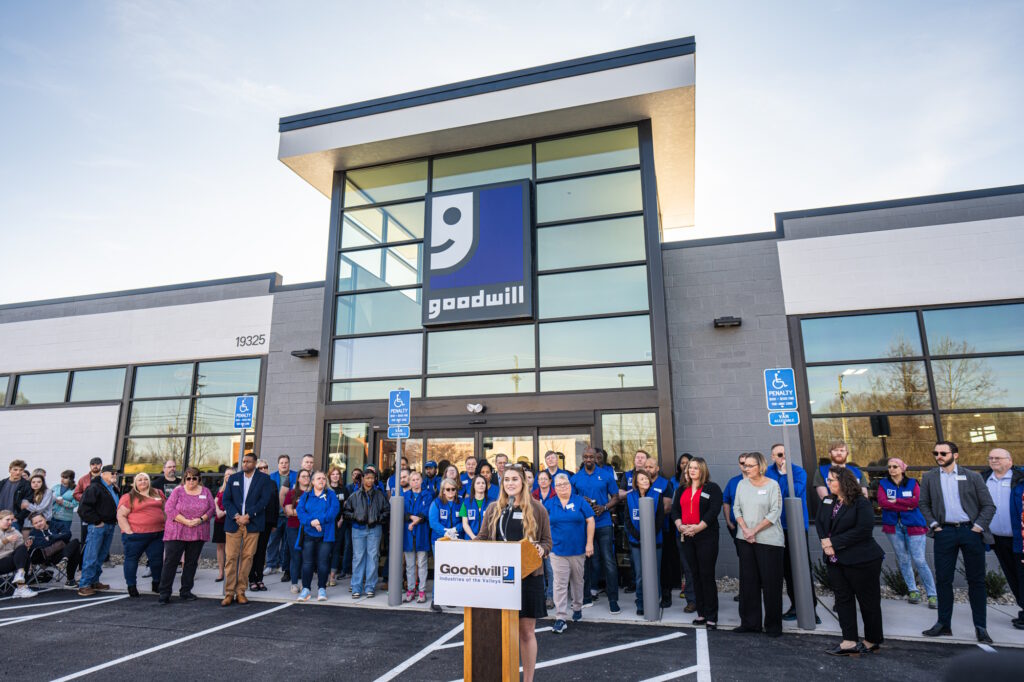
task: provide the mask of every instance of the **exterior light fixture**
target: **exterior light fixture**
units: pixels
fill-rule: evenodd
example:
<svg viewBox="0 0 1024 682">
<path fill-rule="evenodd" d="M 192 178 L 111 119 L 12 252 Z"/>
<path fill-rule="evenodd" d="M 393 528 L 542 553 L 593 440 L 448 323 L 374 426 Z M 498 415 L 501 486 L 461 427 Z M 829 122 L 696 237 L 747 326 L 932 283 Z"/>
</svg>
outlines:
<svg viewBox="0 0 1024 682">
<path fill-rule="evenodd" d="M 721 328 L 738 327 L 742 325 L 742 320 L 740 317 L 730 316 L 722 316 L 724 317 L 714 318 L 713 324 L 715 328 Z"/>
<path fill-rule="evenodd" d="M 312 348 L 307 348 L 305 349 L 295 350 L 291 351 L 291 355 L 297 358 L 313 358 L 318 357 L 318 349 Z"/>
</svg>

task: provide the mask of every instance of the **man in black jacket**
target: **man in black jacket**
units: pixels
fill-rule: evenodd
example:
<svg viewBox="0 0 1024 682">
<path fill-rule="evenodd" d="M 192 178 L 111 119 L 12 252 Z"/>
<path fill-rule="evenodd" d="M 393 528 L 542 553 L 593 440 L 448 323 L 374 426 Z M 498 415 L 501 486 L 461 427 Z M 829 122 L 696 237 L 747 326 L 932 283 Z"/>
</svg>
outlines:
<svg viewBox="0 0 1024 682">
<path fill-rule="evenodd" d="M 79 540 L 72 538 L 70 530 L 58 531 L 51 529 L 45 517 L 42 513 L 37 512 L 30 516 L 31 530 L 27 543 L 30 553 L 30 562 L 40 564 L 53 563 L 63 558 L 67 559 L 66 571 L 67 577 L 66 586 L 72 587 L 76 586 L 75 576 L 81 559 L 81 549 Z"/>
<path fill-rule="evenodd" d="M 0 510 L 5 509 L 11 511 L 18 517 L 21 513 L 21 501 L 31 494 L 31 488 L 28 476 L 24 473 L 27 466 L 23 460 L 13 460 L 9 466 L 9 478 L 0 481 Z"/>
<path fill-rule="evenodd" d="M 390 506 L 385 494 L 376 487 L 376 471 L 371 467 L 367 467 L 362 476 L 360 488 L 346 500 L 343 516 L 352 526 L 353 557 L 352 598 L 356 599 L 362 596 L 364 590 L 368 598 L 374 597 L 378 576 L 379 552 L 383 526 L 387 525 L 390 514 Z"/>
<path fill-rule="evenodd" d="M 116 526 L 116 511 L 120 493 L 113 485 L 116 475 L 112 465 L 104 465 L 99 476 L 93 479 L 83 495 L 78 512 L 83 523 L 88 526 L 86 542 L 83 554 L 82 571 L 78 592 L 78 596 L 92 596 L 98 591 L 109 589 L 108 585 L 99 582 L 103 559 L 107 556 Z"/>
</svg>

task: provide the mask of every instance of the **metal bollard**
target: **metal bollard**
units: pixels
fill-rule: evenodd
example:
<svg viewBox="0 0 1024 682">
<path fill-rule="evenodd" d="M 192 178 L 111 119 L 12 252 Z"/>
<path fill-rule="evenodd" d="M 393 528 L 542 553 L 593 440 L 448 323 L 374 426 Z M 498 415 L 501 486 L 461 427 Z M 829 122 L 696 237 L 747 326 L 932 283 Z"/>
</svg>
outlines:
<svg viewBox="0 0 1024 682">
<path fill-rule="evenodd" d="M 656 516 L 654 504 L 661 502 L 650 497 L 643 497 L 639 501 L 641 560 L 642 583 L 645 620 L 652 621 L 660 620 L 661 616 L 660 600 L 658 591 L 659 587 L 655 521 Z"/>
<path fill-rule="evenodd" d="M 388 606 L 398 606 L 402 604 L 402 578 L 403 556 L 404 518 L 404 497 L 400 494 L 394 494 L 390 500 L 390 527 L 388 569 Z M 397 472 L 396 474 L 396 487 L 397 485 Z"/>
</svg>

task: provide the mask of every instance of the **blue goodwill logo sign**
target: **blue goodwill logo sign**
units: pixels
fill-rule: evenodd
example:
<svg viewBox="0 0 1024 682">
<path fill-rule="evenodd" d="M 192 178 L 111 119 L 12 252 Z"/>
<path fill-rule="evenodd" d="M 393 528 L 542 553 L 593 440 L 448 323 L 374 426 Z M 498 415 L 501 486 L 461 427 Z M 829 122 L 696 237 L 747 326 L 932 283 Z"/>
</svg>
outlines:
<svg viewBox="0 0 1024 682">
<path fill-rule="evenodd" d="M 428 197 L 422 321 L 425 326 L 472 321 L 530 317 L 533 313 L 530 184 L 524 180 L 444 193 L 435 193 Z"/>
</svg>

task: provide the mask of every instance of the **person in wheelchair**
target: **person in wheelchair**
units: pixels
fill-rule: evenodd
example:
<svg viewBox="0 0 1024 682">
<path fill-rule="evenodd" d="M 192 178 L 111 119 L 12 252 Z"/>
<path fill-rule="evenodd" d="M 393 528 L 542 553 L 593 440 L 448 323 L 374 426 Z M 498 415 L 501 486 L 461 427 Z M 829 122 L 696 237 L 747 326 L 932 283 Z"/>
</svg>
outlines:
<svg viewBox="0 0 1024 682">
<path fill-rule="evenodd" d="M 70 530 L 63 530 L 51 529 L 47 520 L 42 513 L 37 512 L 30 516 L 31 529 L 26 545 L 28 549 L 30 565 L 43 568 L 50 566 L 55 566 L 63 559 L 68 560 L 65 568 L 66 578 L 65 585 L 69 587 L 76 587 L 75 574 L 81 563 L 82 556 L 80 543 L 78 539 L 72 538 Z"/>
</svg>

